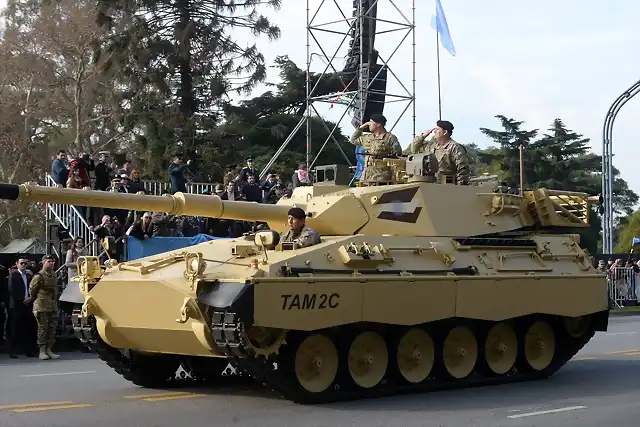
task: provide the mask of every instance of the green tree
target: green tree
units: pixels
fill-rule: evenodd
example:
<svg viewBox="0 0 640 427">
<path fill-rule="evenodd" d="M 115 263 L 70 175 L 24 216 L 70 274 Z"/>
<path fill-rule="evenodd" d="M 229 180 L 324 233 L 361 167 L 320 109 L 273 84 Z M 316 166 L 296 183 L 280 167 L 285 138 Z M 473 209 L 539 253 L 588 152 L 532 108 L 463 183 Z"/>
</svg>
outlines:
<svg viewBox="0 0 640 427">
<path fill-rule="evenodd" d="M 481 150 L 475 143 L 465 144 L 465 146 L 469 158 L 471 173 L 474 176 L 480 176 L 484 174 L 493 175 L 500 175 L 501 171 L 501 159 L 502 157 L 500 148 L 490 147 Z"/>
<path fill-rule="evenodd" d="M 126 77 L 122 82 L 127 88 L 122 100 L 131 106 L 123 121 L 127 128 L 136 131 L 136 139 L 133 144 L 139 157 L 146 165 L 147 173 L 154 175 L 164 174 L 171 154 L 177 150 L 183 151 L 187 157 L 196 157 L 202 152 L 197 148 L 210 139 L 221 118 L 220 104 L 232 93 L 247 94 L 267 76 L 264 58 L 255 45 L 245 46 L 236 39 L 240 30 L 246 30 L 248 39 L 264 35 L 273 40 L 280 36 L 280 30 L 259 13 L 257 7 L 265 5 L 279 9 L 282 0 L 246 0 L 240 3 L 230 0 L 142 0 L 134 2 L 126 0 L 98 0 L 98 23 L 109 30 L 110 36 L 98 50 L 96 58 L 108 58 L 110 65 L 124 69 Z"/>
<path fill-rule="evenodd" d="M 480 127 L 480 131 L 495 142 L 500 147 L 502 156 L 501 163 L 501 174 L 500 178 L 506 182 L 510 187 L 518 187 L 520 180 L 519 151 L 521 143 L 525 146 L 524 158 L 525 162 L 524 177 L 526 183 L 532 182 L 535 178 L 533 166 L 534 162 L 533 152 L 528 149 L 532 139 L 538 134 L 538 130 L 522 130 L 523 121 L 516 121 L 503 115 L 496 116 L 504 130 L 498 131 Z"/>
</svg>

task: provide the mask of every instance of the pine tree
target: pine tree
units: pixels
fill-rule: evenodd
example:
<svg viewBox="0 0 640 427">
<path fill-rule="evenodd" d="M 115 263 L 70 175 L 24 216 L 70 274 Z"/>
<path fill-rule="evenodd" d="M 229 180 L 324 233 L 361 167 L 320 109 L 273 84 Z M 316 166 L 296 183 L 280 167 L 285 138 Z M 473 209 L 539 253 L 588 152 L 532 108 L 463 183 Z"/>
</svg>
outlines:
<svg viewBox="0 0 640 427">
<path fill-rule="evenodd" d="M 231 35 L 244 28 L 250 38 L 265 35 L 272 41 L 280 36 L 280 30 L 257 12 L 257 7 L 265 4 L 279 9 L 282 0 L 246 0 L 241 3 L 230 0 L 99 0 L 98 23 L 111 31 L 111 37 L 101 48 L 99 57 L 108 57 L 113 65 L 127 70 L 127 78 L 123 83 L 128 89 L 125 99 L 132 107 L 126 120 L 127 127 L 140 129 L 137 142 L 150 163 L 147 168 L 158 173 L 164 169 L 172 151 L 181 150 L 189 157 L 198 157 L 198 147 L 211 136 L 211 132 L 221 121 L 220 104 L 230 93 L 247 94 L 267 76 L 264 58 L 255 44 L 244 46 Z"/>
<path fill-rule="evenodd" d="M 588 144 L 590 140 L 566 128 L 561 119 L 556 118 L 549 129 L 549 133 L 544 135 L 532 144 L 531 149 L 535 150 L 538 162 L 535 166 L 538 177 L 538 186 L 554 189 L 563 189 L 571 191 L 586 191 L 592 194 L 595 190 L 588 181 L 587 176 L 599 172 L 599 164 L 594 157 L 588 156 L 589 150 Z"/>
<path fill-rule="evenodd" d="M 535 157 L 532 152 L 528 149 L 532 139 L 536 137 L 538 130 L 521 130 L 521 126 L 525 123 L 502 115 L 494 116 L 499 119 L 504 130 L 500 131 L 493 130 L 486 128 L 480 128 L 482 133 L 493 140 L 501 147 L 502 157 L 501 168 L 503 172 L 501 177 L 510 187 L 518 187 L 520 180 L 519 148 L 522 143 L 525 149 L 524 156 L 524 171 L 525 185 L 536 180 L 533 164 L 535 164 Z"/>
</svg>

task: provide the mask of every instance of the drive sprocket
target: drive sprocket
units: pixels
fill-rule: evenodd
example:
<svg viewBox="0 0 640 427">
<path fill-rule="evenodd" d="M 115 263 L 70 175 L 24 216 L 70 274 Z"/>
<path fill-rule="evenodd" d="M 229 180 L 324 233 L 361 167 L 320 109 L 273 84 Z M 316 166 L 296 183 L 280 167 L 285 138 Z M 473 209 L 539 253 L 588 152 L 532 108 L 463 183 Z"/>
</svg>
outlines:
<svg viewBox="0 0 640 427">
<path fill-rule="evenodd" d="M 287 330 L 282 329 L 270 328 L 255 326 L 246 327 L 242 326 L 241 334 L 243 342 L 247 351 L 257 356 L 261 356 L 268 358 L 273 355 L 277 355 L 281 346 L 286 343 L 286 338 Z"/>
</svg>

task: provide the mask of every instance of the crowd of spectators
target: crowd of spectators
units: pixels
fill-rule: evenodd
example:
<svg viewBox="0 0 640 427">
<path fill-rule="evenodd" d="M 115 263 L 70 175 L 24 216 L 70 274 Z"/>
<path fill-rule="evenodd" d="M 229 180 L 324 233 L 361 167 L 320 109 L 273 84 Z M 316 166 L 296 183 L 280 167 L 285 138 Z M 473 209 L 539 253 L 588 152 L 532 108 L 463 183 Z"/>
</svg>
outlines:
<svg viewBox="0 0 640 427">
<path fill-rule="evenodd" d="M 29 292 L 29 285 L 33 276 L 38 270 L 38 266 L 26 256 L 19 256 L 14 265 L 9 266 L 8 271 L 3 272 L 4 277 L 0 281 L 0 347 L 5 347 L 11 358 L 17 358 L 19 353 L 30 357 L 36 357 L 38 353 L 36 340 L 37 330 L 37 325 L 33 310 L 33 301 Z"/>
<path fill-rule="evenodd" d="M 106 237 L 111 242 L 109 251 L 111 256 L 117 259 L 122 258 L 122 238 L 126 235 L 142 240 L 157 236 L 164 237 L 191 237 L 201 233 L 217 237 L 237 237 L 263 224 L 204 217 L 176 216 L 161 212 L 130 211 L 114 209 L 91 208 L 83 206 L 74 206 L 90 228 L 102 242 Z M 65 150 L 60 150 L 51 165 L 51 176 L 55 183 L 64 187 L 81 189 L 87 186 L 95 190 L 128 193 L 148 193 L 137 169 L 130 161 L 125 161 L 119 169 L 111 160 L 108 152 L 101 152 L 97 159 L 92 159 L 86 152 L 69 161 Z M 224 200 L 263 203 L 276 203 L 281 197 L 290 196 L 294 187 L 310 185 L 310 178 L 305 164 L 300 164 L 292 176 L 289 184 L 285 184 L 277 173 L 269 173 L 262 182 L 254 162 L 254 157 L 248 156 L 245 160 L 246 164 L 239 169 L 237 164 L 229 166 L 222 182 L 209 186 L 214 191 L 206 190 L 200 194 L 215 194 Z M 191 170 L 192 160 L 184 160 L 183 154 L 176 154 L 169 165 L 167 177 L 170 184 L 165 193 L 187 192 L 189 179 L 194 176 Z"/>
</svg>

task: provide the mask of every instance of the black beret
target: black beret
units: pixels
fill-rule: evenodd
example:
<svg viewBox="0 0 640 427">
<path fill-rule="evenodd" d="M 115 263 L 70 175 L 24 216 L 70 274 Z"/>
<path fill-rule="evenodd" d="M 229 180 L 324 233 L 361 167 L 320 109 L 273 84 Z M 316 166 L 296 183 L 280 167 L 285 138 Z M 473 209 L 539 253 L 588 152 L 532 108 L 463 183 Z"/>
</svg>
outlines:
<svg viewBox="0 0 640 427">
<path fill-rule="evenodd" d="M 254 159 L 254 157 L 253 156 L 249 156 L 245 158 L 245 161 L 253 161 Z"/>
<path fill-rule="evenodd" d="M 436 125 L 444 130 L 449 132 L 450 135 L 453 132 L 454 128 L 453 124 L 451 122 L 442 120 L 438 120 L 436 124 Z"/>
<path fill-rule="evenodd" d="M 378 123 L 384 126 L 384 124 L 385 126 L 387 121 L 386 118 L 381 114 L 373 114 L 370 116 L 370 120 L 374 122 Z"/>
<path fill-rule="evenodd" d="M 298 207 L 291 207 L 293 208 L 289 209 L 288 214 L 289 215 L 297 219 L 302 220 L 306 218 L 306 216 L 304 210 Z"/>
</svg>

